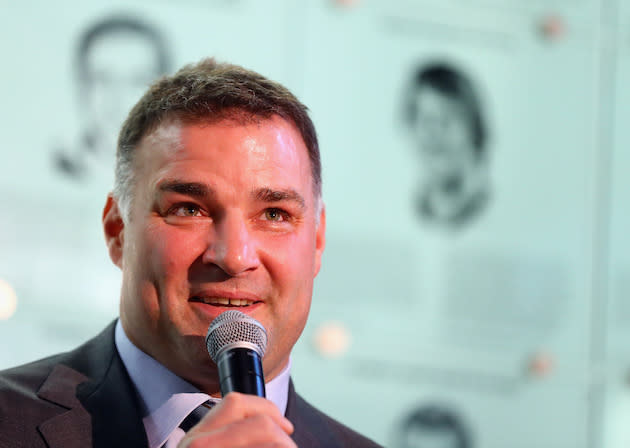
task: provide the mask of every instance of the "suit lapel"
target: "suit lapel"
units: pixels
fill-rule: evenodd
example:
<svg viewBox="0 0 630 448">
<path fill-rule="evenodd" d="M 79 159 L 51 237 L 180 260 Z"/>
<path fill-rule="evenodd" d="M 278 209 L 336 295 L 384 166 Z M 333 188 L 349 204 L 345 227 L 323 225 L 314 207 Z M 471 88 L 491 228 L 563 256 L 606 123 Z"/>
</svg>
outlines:
<svg viewBox="0 0 630 448">
<path fill-rule="evenodd" d="M 56 365 L 37 393 L 39 398 L 57 404 L 66 410 L 62 413 L 45 421 L 37 428 L 51 448 L 63 447 L 76 448 L 90 446 L 91 435 L 89 430 L 90 426 L 90 416 L 81 406 L 75 395 L 76 386 L 88 379 L 83 374 L 64 365 Z"/>
<path fill-rule="evenodd" d="M 39 397 L 62 406 L 66 411 L 42 423 L 39 429 L 50 448 L 85 447 L 99 448 L 124 447 L 144 447 L 148 446 L 135 391 L 114 345 L 114 324 L 111 324 L 105 331 L 70 354 L 66 362 L 55 367 L 38 392 Z"/>
<path fill-rule="evenodd" d="M 113 343 L 113 333 L 110 346 L 102 346 L 93 348 L 97 350 L 102 350 L 101 354 L 97 353 L 96 360 L 109 359 L 109 364 L 105 370 L 97 369 L 106 373 L 101 379 L 80 385 L 78 389 L 78 397 L 92 417 L 93 448 L 130 447 L 144 447 L 148 446 L 136 392 Z"/>
</svg>

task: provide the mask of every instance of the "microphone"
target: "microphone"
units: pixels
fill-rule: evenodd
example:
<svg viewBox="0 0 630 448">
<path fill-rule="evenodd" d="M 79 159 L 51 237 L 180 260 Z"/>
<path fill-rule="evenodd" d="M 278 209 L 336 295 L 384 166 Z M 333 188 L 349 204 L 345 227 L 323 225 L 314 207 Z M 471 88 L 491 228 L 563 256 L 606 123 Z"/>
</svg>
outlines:
<svg viewBox="0 0 630 448">
<path fill-rule="evenodd" d="M 261 359 L 264 355 L 267 344 L 267 334 L 265 328 L 255 319 L 237 310 L 229 310 L 222 313 L 213 320 L 208 329 L 206 337 L 206 345 L 209 355 L 218 367 L 221 392 L 223 396 L 232 391 L 265 397 L 265 385 Z"/>
</svg>

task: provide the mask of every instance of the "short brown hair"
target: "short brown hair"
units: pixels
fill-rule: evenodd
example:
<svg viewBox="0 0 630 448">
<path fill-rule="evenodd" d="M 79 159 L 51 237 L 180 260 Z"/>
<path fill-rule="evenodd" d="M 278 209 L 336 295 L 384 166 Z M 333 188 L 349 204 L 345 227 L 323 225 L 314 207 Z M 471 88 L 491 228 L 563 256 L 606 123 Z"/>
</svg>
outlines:
<svg viewBox="0 0 630 448">
<path fill-rule="evenodd" d="M 245 122 L 252 120 L 267 119 L 276 114 L 296 126 L 307 148 L 310 161 L 315 195 L 319 198 L 321 194 L 321 165 L 316 131 L 307 109 L 287 88 L 257 73 L 236 65 L 220 63 L 211 58 L 184 67 L 173 75 L 164 77 L 156 81 L 132 109 L 124 123 L 119 135 L 116 158 L 116 174 L 114 192 L 125 215 L 130 205 L 134 150 L 144 136 L 156 129 L 164 120 L 177 119 L 186 122 L 215 122 L 224 119 L 234 119 Z"/>
</svg>

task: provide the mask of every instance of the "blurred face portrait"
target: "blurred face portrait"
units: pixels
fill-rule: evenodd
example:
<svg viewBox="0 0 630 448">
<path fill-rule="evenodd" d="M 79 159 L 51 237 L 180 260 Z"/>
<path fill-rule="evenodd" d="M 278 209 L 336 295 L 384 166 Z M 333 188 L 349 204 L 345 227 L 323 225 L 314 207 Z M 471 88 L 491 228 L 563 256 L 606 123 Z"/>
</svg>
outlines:
<svg viewBox="0 0 630 448">
<path fill-rule="evenodd" d="M 407 434 L 402 448 L 462 448 L 458 436 L 454 433 L 444 429 L 422 428 L 412 428 Z"/>
<path fill-rule="evenodd" d="M 86 75 L 88 112 L 94 122 L 105 129 L 119 129 L 126 114 L 133 104 L 142 94 L 149 83 L 159 75 L 159 69 L 152 44 L 146 37 L 124 32 L 102 37 L 92 46 L 86 62 L 87 71 Z"/>
<path fill-rule="evenodd" d="M 114 19 L 99 24 L 87 33 L 81 43 L 79 55 L 79 73 L 81 84 L 81 96 L 85 125 L 96 150 L 103 148 L 109 153 L 114 150 L 118 131 L 128 112 L 150 83 L 166 71 L 166 51 L 159 35 L 155 30 L 130 19 Z"/>
<path fill-rule="evenodd" d="M 395 448 L 470 448 L 470 442 L 468 433 L 457 415 L 439 406 L 425 406 L 412 411 L 403 422 L 399 428 L 399 433 L 395 444 Z"/>
<path fill-rule="evenodd" d="M 310 307 L 314 277 L 319 271 L 325 238 L 325 215 L 315 195 L 308 152 L 295 126 L 274 115 L 271 119 L 242 123 L 231 120 L 208 124 L 165 123 L 141 140 L 134 159 L 135 174 L 132 204 L 127 223 L 122 220 L 115 200 L 109 197 L 104 213 L 104 224 L 112 259 L 123 271 L 121 321 L 131 341 L 177 374 L 203 390 L 218 382 L 216 370 L 207 353 L 204 340 L 209 324 L 221 313 L 229 309 L 237 309 L 257 319 L 267 330 L 270 342 L 262 363 L 266 379 L 273 379 L 287 365 L 290 352 L 305 326 Z"/>
<path fill-rule="evenodd" d="M 422 170 L 430 183 L 443 183 L 447 184 L 454 181 L 456 177 L 465 175 L 468 170 L 474 169 L 476 162 L 476 157 L 470 116 L 466 107 L 454 97 L 445 94 L 427 84 L 419 88 L 415 96 L 416 119 L 413 131 L 418 143 Z"/>
<path fill-rule="evenodd" d="M 438 64 L 420 68 L 415 74 L 406 96 L 407 116 L 415 151 L 418 155 L 420 180 L 415 205 L 420 215 L 424 220 L 450 228 L 455 228 L 471 220 L 485 205 L 488 194 L 487 161 L 485 145 L 486 135 L 483 116 L 476 91 L 467 76 L 447 65 Z"/>
</svg>

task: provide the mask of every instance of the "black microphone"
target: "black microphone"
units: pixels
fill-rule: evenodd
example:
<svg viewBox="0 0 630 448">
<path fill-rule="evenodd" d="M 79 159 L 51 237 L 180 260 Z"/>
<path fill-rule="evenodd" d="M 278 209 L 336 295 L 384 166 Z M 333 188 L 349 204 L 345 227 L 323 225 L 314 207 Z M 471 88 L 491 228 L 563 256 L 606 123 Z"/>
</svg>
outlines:
<svg viewBox="0 0 630 448">
<path fill-rule="evenodd" d="M 213 320 L 208 329 L 206 337 L 206 345 L 209 355 L 216 364 L 218 368 L 221 392 L 223 396 L 232 391 L 265 397 L 265 385 L 261 359 L 264 355 L 267 344 L 267 334 L 265 328 L 255 319 L 237 310 L 229 310 L 222 313 Z"/>
</svg>

